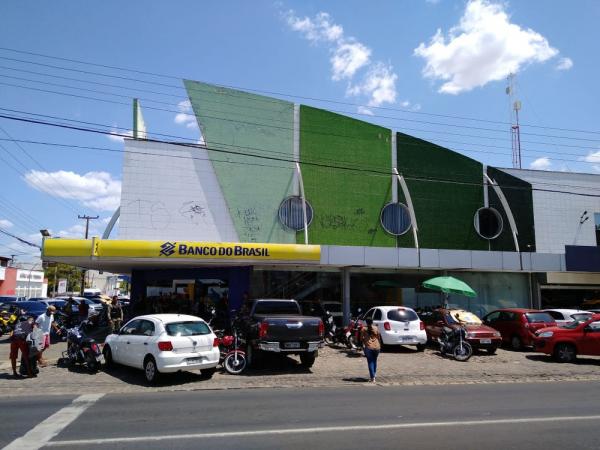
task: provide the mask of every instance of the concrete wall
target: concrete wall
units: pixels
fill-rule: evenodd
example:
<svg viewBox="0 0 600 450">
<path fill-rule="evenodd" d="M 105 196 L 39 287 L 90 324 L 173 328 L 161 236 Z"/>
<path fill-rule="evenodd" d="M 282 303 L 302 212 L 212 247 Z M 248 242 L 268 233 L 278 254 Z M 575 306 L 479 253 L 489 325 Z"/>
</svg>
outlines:
<svg viewBox="0 0 600 450">
<path fill-rule="evenodd" d="M 508 169 L 501 169 L 504 171 L 529 182 L 533 187 L 533 204 L 535 223 L 536 248 L 538 252 L 547 253 L 565 253 L 565 245 L 573 245 L 577 236 L 576 245 L 596 246 L 594 214 L 600 212 L 600 197 L 592 197 L 600 194 L 600 175 L 574 173 Z M 585 210 L 591 218 L 582 225 L 581 229 L 578 234 L 579 220 Z M 548 191 L 566 191 L 593 195 L 591 196 L 566 194 Z"/>
<path fill-rule="evenodd" d="M 205 150 L 198 148 L 131 140 L 126 140 L 123 173 L 119 237 L 123 239 L 167 240 L 198 240 L 235 242 L 239 240 L 211 163 Z"/>
</svg>

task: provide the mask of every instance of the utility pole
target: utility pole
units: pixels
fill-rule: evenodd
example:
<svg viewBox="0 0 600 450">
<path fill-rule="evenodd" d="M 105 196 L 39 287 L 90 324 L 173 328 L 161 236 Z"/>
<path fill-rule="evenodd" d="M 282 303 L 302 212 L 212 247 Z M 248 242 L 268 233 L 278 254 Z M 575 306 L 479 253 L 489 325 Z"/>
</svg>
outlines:
<svg viewBox="0 0 600 450">
<path fill-rule="evenodd" d="M 522 166 L 521 161 L 521 145 L 520 136 L 519 113 L 522 106 L 521 101 L 517 99 L 516 94 L 515 74 L 511 73 L 507 78 L 507 82 L 506 93 L 509 97 L 511 112 L 511 140 L 513 164 L 513 168 L 521 169 Z"/>
<path fill-rule="evenodd" d="M 85 239 L 88 239 L 89 225 L 89 221 L 91 220 L 95 220 L 99 218 L 99 216 L 96 216 L 78 215 L 78 219 L 82 219 L 86 221 L 85 235 Z M 85 280 L 86 272 L 85 268 L 82 272 L 81 280 L 80 295 L 83 296 L 85 287 Z"/>
</svg>

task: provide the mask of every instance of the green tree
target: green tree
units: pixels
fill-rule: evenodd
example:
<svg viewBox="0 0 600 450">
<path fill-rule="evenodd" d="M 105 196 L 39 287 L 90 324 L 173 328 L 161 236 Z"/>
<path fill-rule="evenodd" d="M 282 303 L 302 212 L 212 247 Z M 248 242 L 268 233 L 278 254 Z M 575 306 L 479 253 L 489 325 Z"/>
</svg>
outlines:
<svg viewBox="0 0 600 450">
<path fill-rule="evenodd" d="M 48 280 L 48 294 L 55 292 L 55 283 L 58 283 L 58 280 L 63 279 L 67 279 L 67 292 L 80 292 L 82 269 L 66 264 L 57 263 L 53 266 L 50 266 L 45 269 L 45 276 Z"/>
</svg>

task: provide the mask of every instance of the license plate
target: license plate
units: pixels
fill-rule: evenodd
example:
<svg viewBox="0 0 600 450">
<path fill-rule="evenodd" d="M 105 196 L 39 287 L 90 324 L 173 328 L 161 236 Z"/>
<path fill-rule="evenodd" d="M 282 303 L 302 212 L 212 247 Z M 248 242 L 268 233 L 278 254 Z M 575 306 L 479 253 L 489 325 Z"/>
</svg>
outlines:
<svg viewBox="0 0 600 450">
<path fill-rule="evenodd" d="M 301 348 L 300 347 L 300 343 L 298 342 L 288 342 L 284 343 L 284 348 L 293 349 Z"/>
<path fill-rule="evenodd" d="M 480 339 L 480 343 L 483 344 L 491 344 L 491 339 Z"/>
<path fill-rule="evenodd" d="M 203 362 L 203 358 L 188 358 L 186 361 L 188 365 L 192 365 L 199 364 Z"/>
<path fill-rule="evenodd" d="M 400 338 L 400 340 L 403 342 L 408 342 L 413 340 L 414 339 L 413 336 L 405 336 Z"/>
</svg>

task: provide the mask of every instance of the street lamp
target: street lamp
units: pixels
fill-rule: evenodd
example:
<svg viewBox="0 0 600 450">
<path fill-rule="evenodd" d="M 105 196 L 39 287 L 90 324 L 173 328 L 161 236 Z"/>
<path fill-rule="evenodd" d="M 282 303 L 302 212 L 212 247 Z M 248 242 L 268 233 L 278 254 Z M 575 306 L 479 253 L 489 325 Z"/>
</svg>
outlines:
<svg viewBox="0 0 600 450">
<path fill-rule="evenodd" d="M 51 236 L 48 230 L 46 229 L 41 229 L 40 232 L 43 238 L 44 237 L 49 237 Z"/>
<path fill-rule="evenodd" d="M 56 297 L 57 283 L 57 264 L 55 264 L 54 279 L 53 293 L 53 297 Z M 51 237 L 51 236 L 50 232 L 46 229 L 41 229 L 40 231 L 39 229 L 41 236 L 42 234 L 43 239 Z"/>
</svg>

